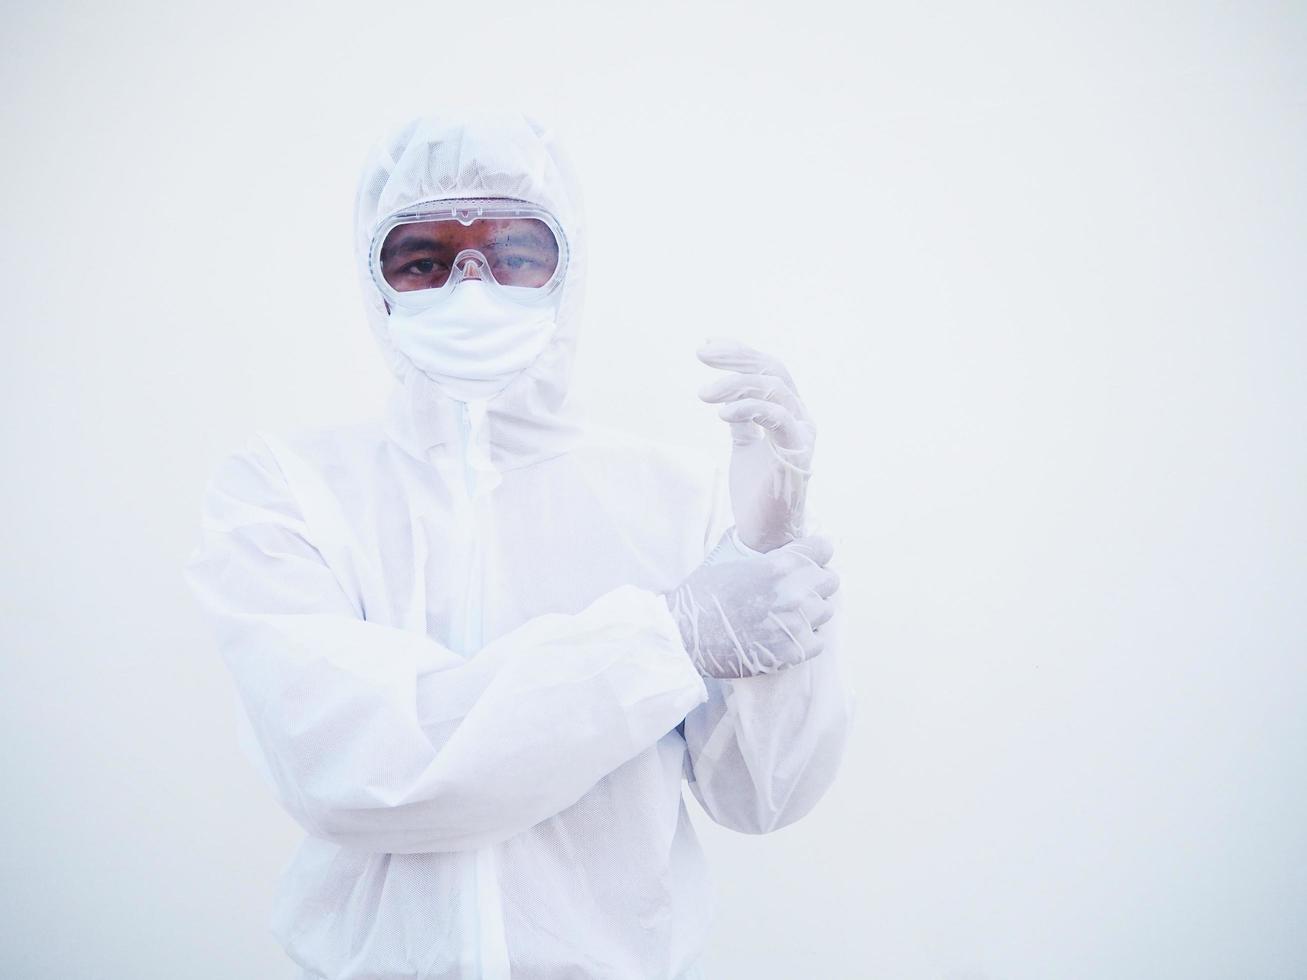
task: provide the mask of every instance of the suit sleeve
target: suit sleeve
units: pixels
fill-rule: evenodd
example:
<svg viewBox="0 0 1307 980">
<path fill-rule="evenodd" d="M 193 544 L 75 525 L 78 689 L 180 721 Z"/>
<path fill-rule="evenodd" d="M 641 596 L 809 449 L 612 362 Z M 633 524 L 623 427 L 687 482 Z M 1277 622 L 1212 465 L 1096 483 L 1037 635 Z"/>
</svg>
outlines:
<svg viewBox="0 0 1307 980">
<path fill-rule="evenodd" d="M 828 637 L 823 653 L 793 668 L 770 674 L 738 679 L 704 678 L 709 698 L 689 712 L 682 729 L 688 749 L 686 775 L 693 794 L 714 822 L 744 833 L 766 833 L 794 822 L 810 812 L 833 782 L 841 761 L 855 704 L 842 679 L 839 662 L 841 615 L 839 611 L 821 630 Z M 706 542 L 714 543 L 732 522 L 724 475 L 719 472 Z"/>
<path fill-rule="evenodd" d="M 205 502 L 202 540 L 186 567 L 189 584 L 216 624 L 220 650 L 234 678 L 252 737 L 250 748 L 281 803 L 308 833 L 341 845 L 376 852 L 409 853 L 474 849 L 506 839 L 569 807 L 606 775 L 670 732 L 707 694 L 660 596 L 628 585 L 601 596 L 577 615 L 540 615 L 466 659 L 422 634 L 369 622 L 318 551 L 268 445 L 257 439 L 248 451 L 229 458 L 211 484 Z"/>
</svg>

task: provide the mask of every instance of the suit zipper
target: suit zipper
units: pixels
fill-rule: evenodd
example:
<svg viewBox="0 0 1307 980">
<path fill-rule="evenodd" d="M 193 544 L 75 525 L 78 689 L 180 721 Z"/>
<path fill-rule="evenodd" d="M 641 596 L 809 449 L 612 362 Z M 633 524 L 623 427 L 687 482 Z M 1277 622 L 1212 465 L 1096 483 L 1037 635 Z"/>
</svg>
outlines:
<svg viewBox="0 0 1307 980">
<path fill-rule="evenodd" d="M 493 847 L 483 847 L 471 853 L 472 868 L 474 923 L 476 976 L 482 980 L 511 980 L 503 925 L 501 896 L 499 891 L 495 854 Z M 463 481 L 471 529 L 471 549 L 462 619 L 461 639 L 465 658 L 474 655 L 483 645 L 484 536 L 483 531 L 485 498 L 476 493 L 478 478 L 469 461 L 475 435 L 472 430 L 471 411 L 467 402 L 460 402 L 461 416 Z M 485 421 L 483 414 L 479 422 L 484 427 Z"/>
</svg>

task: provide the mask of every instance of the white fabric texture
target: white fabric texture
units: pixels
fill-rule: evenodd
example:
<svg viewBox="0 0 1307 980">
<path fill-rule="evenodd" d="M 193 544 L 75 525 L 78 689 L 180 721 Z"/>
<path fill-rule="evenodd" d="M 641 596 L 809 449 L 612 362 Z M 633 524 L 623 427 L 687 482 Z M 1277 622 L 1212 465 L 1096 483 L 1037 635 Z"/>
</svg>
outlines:
<svg viewBox="0 0 1307 980">
<path fill-rule="evenodd" d="M 807 814 L 834 780 L 852 710 L 830 639 L 822 656 L 779 673 L 733 680 L 700 676 L 662 596 L 693 572 L 732 521 L 724 474 L 698 455 L 580 426 L 568 416 L 565 398 L 584 278 L 584 231 L 574 185 L 548 133 L 522 116 L 422 119 L 385 141 L 365 173 L 358 200 L 357 252 L 373 330 L 400 381 L 383 421 L 281 437 L 262 433 L 221 465 L 205 497 L 202 541 L 187 567 L 188 581 L 212 617 L 242 705 L 243 743 L 282 804 L 308 835 L 281 877 L 273 918 L 273 931 L 306 976 L 343 980 L 387 978 L 673 978 L 694 973 L 709 930 L 711 898 L 704 862 L 681 794 L 683 779 L 712 819 L 743 832 L 770 832 Z M 541 356 L 492 400 L 470 405 L 453 400 L 388 343 L 384 309 L 365 269 L 372 224 L 390 210 L 436 196 L 512 196 L 547 207 L 563 223 L 573 252 L 555 331 Z"/>
</svg>

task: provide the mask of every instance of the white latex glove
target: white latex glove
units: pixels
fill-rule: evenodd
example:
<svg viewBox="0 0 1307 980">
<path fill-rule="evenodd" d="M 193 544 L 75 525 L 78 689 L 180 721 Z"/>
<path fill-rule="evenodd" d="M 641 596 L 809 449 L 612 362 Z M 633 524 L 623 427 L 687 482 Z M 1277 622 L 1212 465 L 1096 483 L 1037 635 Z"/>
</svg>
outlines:
<svg viewBox="0 0 1307 980">
<path fill-rule="evenodd" d="M 729 472 L 732 508 L 741 543 L 759 552 L 769 551 L 803 536 L 807 483 L 811 470 L 815 429 L 788 370 L 777 359 L 732 340 L 711 340 L 697 352 L 704 364 L 733 372 L 703 385 L 698 394 L 709 403 L 723 403 L 718 416 L 732 425 L 732 453 Z"/>
<path fill-rule="evenodd" d="M 686 649 L 701 675 L 723 678 L 738 678 L 777 672 L 820 654 L 824 642 L 818 630 L 834 613 L 830 597 L 839 587 L 839 575 L 825 566 L 834 551 L 829 539 L 813 536 L 792 542 L 768 554 L 699 567 L 677 589 L 663 595 L 678 625 Z"/>
</svg>

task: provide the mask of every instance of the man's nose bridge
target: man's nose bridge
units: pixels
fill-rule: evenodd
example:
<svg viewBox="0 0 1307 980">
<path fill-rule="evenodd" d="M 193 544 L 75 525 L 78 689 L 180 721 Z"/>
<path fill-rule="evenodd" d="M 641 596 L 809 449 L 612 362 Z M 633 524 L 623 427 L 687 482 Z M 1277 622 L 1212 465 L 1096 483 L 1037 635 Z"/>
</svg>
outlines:
<svg viewBox="0 0 1307 980">
<path fill-rule="evenodd" d="M 479 252 L 469 250 L 459 253 L 455 260 L 455 265 L 459 267 L 460 273 L 460 278 L 465 280 L 469 279 L 484 280 L 486 276 L 487 260 Z"/>
</svg>

